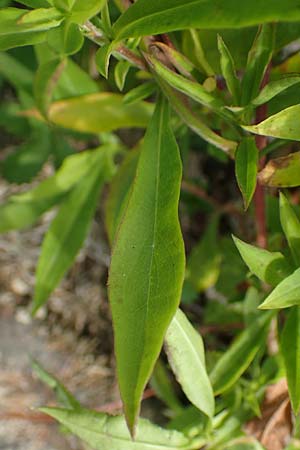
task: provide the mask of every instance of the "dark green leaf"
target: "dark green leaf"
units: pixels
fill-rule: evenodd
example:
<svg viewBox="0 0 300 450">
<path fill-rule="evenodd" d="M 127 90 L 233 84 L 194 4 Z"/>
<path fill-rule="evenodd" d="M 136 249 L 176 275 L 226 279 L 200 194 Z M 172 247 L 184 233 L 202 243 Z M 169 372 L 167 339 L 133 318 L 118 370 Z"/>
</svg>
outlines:
<svg viewBox="0 0 300 450">
<path fill-rule="evenodd" d="M 114 247 L 109 278 L 109 292 L 115 332 L 115 346 L 119 384 L 129 428 L 133 432 L 139 409 L 143 390 L 150 376 L 162 346 L 164 334 L 179 304 L 184 274 L 184 250 L 178 217 L 178 203 L 181 179 L 181 163 L 177 146 L 169 124 L 169 114 L 166 102 L 159 101 L 148 128 L 138 163 L 136 177 L 125 214 L 118 232 Z"/>
<path fill-rule="evenodd" d="M 296 306 L 290 310 L 281 335 L 281 354 L 284 362 L 290 398 L 294 413 L 296 415 L 298 414 L 300 407 L 300 307 Z"/>
<path fill-rule="evenodd" d="M 235 155 L 235 173 L 239 188 L 243 196 L 245 210 L 247 210 L 254 194 L 256 186 L 258 166 L 258 150 L 255 143 L 255 139 L 251 137 L 247 138 L 246 136 L 240 143 L 237 148 Z"/>
<path fill-rule="evenodd" d="M 206 370 L 203 340 L 199 333 L 195 330 L 182 311 L 179 308 L 167 331 L 165 338 L 165 344 L 169 362 L 173 371 L 185 394 L 190 401 L 194 405 L 212 419 L 214 412 L 214 397 L 212 389 Z"/>
<path fill-rule="evenodd" d="M 161 400 L 174 412 L 178 413 L 182 411 L 183 407 L 178 399 L 171 379 L 170 374 L 163 362 L 159 359 L 156 364 L 150 381 L 150 385 L 154 390 L 157 397 Z"/>
<path fill-rule="evenodd" d="M 218 0 L 160 0 L 148 2 L 150 0 L 138 0 L 120 17 L 114 25 L 113 29 L 115 36 L 119 39 L 136 36 L 158 34 L 176 30 L 195 28 L 212 28 L 216 29 L 225 28 L 239 28 L 268 22 L 289 21 L 297 21 L 300 17 L 299 1 L 295 0 L 288 0 L 284 3 L 279 0 L 269 0 L 267 8 L 264 0 L 256 0 L 254 9 L 253 4 L 246 2 L 241 3 L 239 0 L 232 0 L 220 3 Z"/>
</svg>

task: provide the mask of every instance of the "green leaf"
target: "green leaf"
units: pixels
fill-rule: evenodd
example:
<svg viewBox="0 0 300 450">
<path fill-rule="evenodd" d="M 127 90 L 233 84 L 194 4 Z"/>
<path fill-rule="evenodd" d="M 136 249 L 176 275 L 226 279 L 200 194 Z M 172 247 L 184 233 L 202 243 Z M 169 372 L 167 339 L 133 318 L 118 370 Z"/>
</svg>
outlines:
<svg viewBox="0 0 300 450">
<path fill-rule="evenodd" d="M 300 113 L 300 105 L 297 104 L 282 110 L 278 113 L 271 116 L 265 120 L 256 125 L 248 126 L 243 126 L 244 129 L 251 132 L 259 135 L 263 135 L 275 137 L 279 138 L 299 141 L 300 139 L 299 117 Z"/>
<path fill-rule="evenodd" d="M 54 8 L 42 8 L 29 11 L 27 10 L 16 8 L 6 8 L 4 9 L 0 9 L 0 21 L 1 25 L 0 32 L 0 50 L 7 50 L 7 49 L 20 46 L 31 45 L 41 42 L 46 39 L 46 31 L 59 25 L 63 19 L 62 15 Z"/>
<path fill-rule="evenodd" d="M 280 283 L 276 287 L 271 293 L 259 307 L 259 309 L 278 309 L 296 305 L 300 305 L 300 269 L 298 269 L 287 277 Z"/>
<path fill-rule="evenodd" d="M 121 92 L 123 89 L 125 84 L 126 78 L 131 67 L 131 65 L 128 61 L 122 60 L 123 61 L 118 61 L 118 62 L 115 67 L 114 74 L 115 81 L 118 88 Z"/>
<path fill-rule="evenodd" d="M 160 82 L 162 89 L 164 93 L 168 98 L 173 108 L 186 125 L 202 138 L 204 140 L 221 149 L 226 153 L 232 156 L 237 148 L 237 143 L 228 139 L 226 139 L 219 135 L 209 128 L 193 110 L 187 106 L 185 98 L 178 92 L 171 88 L 168 84 Z"/>
<path fill-rule="evenodd" d="M 263 170 L 259 172 L 258 177 L 260 183 L 271 187 L 293 187 L 300 186 L 300 152 L 296 152 L 282 157 L 270 160 L 263 169 Z"/>
<path fill-rule="evenodd" d="M 78 52 L 81 48 L 84 42 L 84 37 L 77 24 L 68 21 L 58 28 L 49 31 L 47 35 L 47 42 L 52 49 L 58 54 L 63 55 L 72 55 Z"/>
<path fill-rule="evenodd" d="M 91 170 L 95 163 L 94 151 L 87 151 L 71 156 L 65 159 L 61 167 L 55 175 L 42 182 L 37 186 L 31 190 L 21 194 L 10 197 L 7 203 L 0 205 L 0 233 L 6 232 L 12 230 L 25 228 L 31 225 L 37 220 L 39 216 L 59 202 L 64 195 L 83 177 Z"/>
<path fill-rule="evenodd" d="M 275 286 L 283 280 L 287 276 L 290 274 L 290 268 L 284 256 L 279 252 L 272 252 L 246 243 L 234 236 L 232 237 L 244 261 L 252 273 L 256 275 L 261 280 L 273 286 Z"/>
<path fill-rule="evenodd" d="M 170 410 L 176 413 L 180 413 L 183 409 L 183 407 L 178 399 L 173 385 L 173 381 L 170 376 L 169 372 L 162 361 L 159 359 L 156 364 L 151 378 L 150 383 L 151 388 L 155 391 L 156 396 L 165 403 Z"/>
<path fill-rule="evenodd" d="M 55 288 L 71 266 L 87 235 L 99 198 L 99 193 L 104 183 L 110 175 L 109 158 L 110 149 L 102 147 L 97 153 L 98 158 L 95 161 L 95 165 L 86 178 L 80 181 L 61 205 L 59 210 L 55 218 L 49 228 L 43 242 L 37 267 L 35 292 L 33 302 L 32 313 L 35 314 L 40 307 L 45 303 L 51 293 Z"/>
<path fill-rule="evenodd" d="M 77 23 L 81 24 L 98 14 L 102 9 L 106 3 L 107 0 L 74 0 L 71 13 L 72 12 L 70 20 Z"/>
<path fill-rule="evenodd" d="M 172 70 L 165 66 L 152 56 L 147 56 L 146 58 L 152 69 L 155 73 L 172 87 L 204 105 L 215 110 L 220 108 L 223 106 L 223 102 L 219 99 L 215 97 L 211 94 L 200 84 L 183 77 Z"/>
<path fill-rule="evenodd" d="M 191 446 L 188 438 L 183 434 L 179 432 L 171 430 L 165 430 L 153 424 L 145 419 L 140 419 L 138 424 L 136 436 L 133 442 L 126 427 L 126 422 L 122 416 L 109 416 L 106 414 L 83 409 L 79 411 L 55 408 L 40 408 L 40 411 L 54 418 L 66 427 L 95 450 L 175 450 L 180 449 L 185 450 L 195 448 Z"/>
<path fill-rule="evenodd" d="M 166 101 L 159 101 L 146 133 L 140 156 L 135 180 L 126 211 L 118 232 L 113 252 L 109 278 L 109 294 L 114 324 L 118 379 L 126 417 L 132 434 L 133 433 L 140 406 L 142 392 L 150 376 L 162 346 L 165 332 L 179 304 L 184 274 L 184 249 L 178 217 L 178 206 L 181 178 L 181 163 L 177 146 L 169 124 L 169 113 Z"/>
<path fill-rule="evenodd" d="M 51 374 L 44 369 L 36 360 L 33 360 L 31 364 L 33 370 L 40 380 L 51 388 L 55 393 L 59 402 L 67 408 L 76 409 L 81 408 L 80 404 L 77 400 L 64 386 L 64 385 Z"/>
<path fill-rule="evenodd" d="M 299 414 L 300 404 L 300 309 L 298 305 L 290 310 L 281 335 L 280 343 L 281 353 L 284 363 L 288 386 L 289 393 L 293 410 L 295 415 Z"/>
<path fill-rule="evenodd" d="M 237 105 L 239 104 L 241 93 L 241 89 L 240 82 L 237 76 L 234 61 L 229 50 L 220 35 L 218 35 L 218 47 L 220 54 L 220 63 L 222 74 L 226 82 L 227 87 L 233 98 L 234 103 Z"/>
<path fill-rule="evenodd" d="M 187 262 L 187 269 L 186 280 L 191 283 L 197 292 L 201 292 L 215 285 L 219 276 L 220 272 L 221 256 L 218 244 L 218 230 L 219 218 L 215 216 L 208 225 L 200 241 L 193 248 Z"/>
<path fill-rule="evenodd" d="M 147 98 L 153 94 L 156 90 L 157 86 L 154 82 L 148 82 L 140 85 L 135 88 L 134 88 L 125 94 L 123 100 L 125 104 L 132 104 L 138 102 Z"/>
<path fill-rule="evenodd" d="M 257 95 L 266 70 L 271 59 L 274 47 L 275 33 L 275 27 L 273 23 L 269 24 L 265 24 L 259 27 L 258 31 L 253 44 L 248 54 L 247 64 L 241 87 L 242 91 L 241 104 L 246 105 Z"/>
<path fill-rule="evenodd" d="M 239 28 L 269 22 L 288 21 L 292 22 L 300 19 L 299 0 L 287 0 L 284 4 L 279 0 L 269 0 L 267 9 L 264 0 L 256 0 L 254 9 L 252 4 L 245 2 L 242 3 L 237 0 L 232 0 L 220 3 L 218 0 L 162 0 L 158 1 L 138 0 L 123 14 L 120 17 L 113 26 L 113 30 L 117 39 L 121 39 L 129 37 L 146 35 L 159 34 L 177 30 L 193 28 L 215 29 L 224 28 Z"/>
<path fill-rule="evenodd" d="M 140 152 L 138 150 L 134 150 L 128 153 L 121 166 L 110 183 L 110 188 L 105 207 L 105 224 L 111 246 L 112 245 L 125 210 L 127 206 L 130 193 L 130 189 L 134 180 Z"/>
<path fill-rule="evenodd" d="M 240 143 L 237 148 L 235 155 L 235 173 L 239 188 L 243 196 L 245 210 L 247 210 L 254 194 L 256 186 L 258 167 L 258 150 L 255 143 L 255 139 L 251 137 L 245 137 Z"/>
<path fill-rule="evenodd" d="M 34 176 L 40 171 L 42 167 L 49 157 L 51 150 L 50 132 L 47 127 L 40 127 L 34 130 L 33 130 L 28 140 L 17 148 L 16 151 L 8 155 L 3 162 L 1 166 L 1 175 L 7 180 L 12 183 L 25 183 L 31 181 Z"/>
<path fill-rule="evenodd" d="M 194 405 L 212 419 L 214 414 L 214 396 L 210 382 L 206 371 L 203 341 L 199 333 L 195 330 L 182 311 L 179 308 L 167 331 L 165 338 L 165 346 L 169 362 L 173 371 L 185 394 L 190 401 Z"/>
<path fill-rule="evenodd" d="M 95 61 L 98 69 L 100 73 L 103 77 L 108 78 L 108 74 L 110 59 L 113 52 L 116 47 L 116 46 L 115 42 L 111 42 L 113 43 L 106 44 L 99 48 L 97 52 L 96 51 Z"/>
<path fill-rule="evenodd" d="M 52 3 L 51 0 L 48 2 L 47 0 L 22 0 L 17 3 L 20 3 L 26 6 L 33 8 L 45 8 L 49 7 L 49 3 L 51 4 Z"/>
<path fill-rule="evenodd" d="M 111 93 L 99 93 L 55 102 L 50 107 L 48 111 L 48 116 L 50 121 L 59 126 L 81 132 L 97 134 L 101 132 L 112 131 L 121 128 L 129 128 L 133 127 L 142 128 L 146 128 L 153 109 L 153 105 L 145 102 L 140 102 L 133 105 L 124 105 L 122 95 Z"/>
<path fill-rule="evenodd" d="M 265 86 L 260 92 L 257 97 L 252 100 L 251 105 L 258 106 L 268 102 L 277 95 L 292 86 L 300 82 L 300 75 L 295 75 L 293 74 L 277 80 L 272 81 Z"/>
<path fill-rule="evenodd" d="M 290 248 L 294 260 L 298 268 L 300 265 L 300 222 L 292 207 L 283 193 L 280 193 L 280 219 L 282 227 Z"/>
<path fill-rule="evenodd" d="M 66 60 L 62 60 L 58 58 L 53 59 L 39 66 L 38 70 L 37 70 L 34 82 L 34 94 L 36 103 L 38 107 L 42 114 L 46 116 L 51 102 L 54 90 L 58 82 L 60 77 L 66 66 Z"/>
<path fill-rule="evenodd" d="M 26 92 L 32 93 L 32 88 L 34 76 L 33 72 L 27 67 L 15 58 L 6 52 L 0 52 L 0 74 L 12 85 L 18 90 L 21 89 L 26 91 Z M 1 11 L 0 14 L 1 17 Z"/>
<path fill-rule="evenodd" d="M 247 328 L 236 338 L 228 349 L 218 361 L 210 374 L 210 378 L 214 391 L 215 395 L 220 394 L 232 387 L 249 366 L 252 361 L 259 350 L 264 343 L 271 318 L 273 317 L 273 313 L 265 313 L 267 314 L 262 314 Z"/>
</svg>

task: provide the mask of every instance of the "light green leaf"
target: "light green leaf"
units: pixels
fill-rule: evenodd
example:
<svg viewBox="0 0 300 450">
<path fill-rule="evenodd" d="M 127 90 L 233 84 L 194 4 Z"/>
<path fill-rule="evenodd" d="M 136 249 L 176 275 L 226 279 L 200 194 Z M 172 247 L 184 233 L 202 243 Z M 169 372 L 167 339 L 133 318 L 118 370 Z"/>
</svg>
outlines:
<svg viewBox="0 0 300 450">
<path fill-rule="evenodd" d="M 261 309 L 278 309 L 296 305 L 300 305 L 300 270 L 299 268 L 280 283 L 275 288 L 259 307 Z"/>
<path fill-rule="evenodd" d="M 84 179 L 79 182 L 61 205 L 59 210 L 55 218 L 49 228 L 43 242 L 37 267 L 36 278 L 36 284 L 33 302 L 32 313 L 34 314 L 46 301 L 72 264 L 85 239 L 98 203 L 99 193 L 105 182 L 111 174 L 109 155 L 111 149 L 103 147 L 97 153 L 98 157 L 93 168 Z"/>
<path fill-rule="evenodd" d="M 81 24 L 98 14 L 104 6 L 107 0 L 74 0 L 72 8 L 71 21 Z"/>
<path fill-rule="evenodd" d="M 40 411 L 54 418 L 66 427 L 73 433 L 95 450 L 175 450 L 179 449 L 186 450 L 194 448 L 190 443 L 189 439 L 183 434 L 179 432 L 171 430 L 165 430 L 144 419 L 140 419 L 137 428 L 136 436 L 134 442 L 131 438 L 126 426 L 126 422 L 122 416 L 109 416 L 106 414 L 83 409 L 79 411 L 55 408 L 40 408 Z"/>
<path fill-rule="evenodd" d="M 232 0 L 220 3 L 218 0 L 158 0 L 149 2 L 149 0 L 138 0 L 120 17 L 114 25 L 113 29 L 115 36 L 119 39 L 136 36 L 158 34 L 164 33 L 172 31 L 193 28 L 215 29 L 224 28 L 239 28 L 269 22 L 288 21 L 292 22 L 300 19 L 299 0 L 286 0 L 285 4 L 278 0 L 268 0 L 268 9 L 264 0 L 256 0 L 254 9 L 253 4 L 246 2 L 241 3 L 239 0 Z"/>
<path fill-rule="evenodd" d="M 300 265 L 300 222 L 292 207 L 283 193 L 280 193 L 280 219 L 282 227 L 290 248 L 294 260 L 298 268 Z"/>
<path fill-rule="evenodd" d="M 106 44 L 99 48 L 97 52 L 96 51 L 95 61 L 98 69 L 100 73 L 103 77 L 108 78 L 108 74 L 110 59 L 113 52 L 116 46 L 115 42 L 111 42 L 113 43 Z"/>
<path fill-rule="evenodd" d="M 49 31 L 47 35 L 47 42 L 52 49 L 58 54 L 63 55 L 72 55 L 78 52 L 81 48 L 84 42 L 84 37 L 77 24 L 67 21 L 63 24 L 64 25 Z"/>
<path fill-rule="evenodd" d="M 230 52 L 220 35 L 218 35 L 218 49 L 220 53 L 220 63 L 222 74 L 226 82 L 227 87 L 233 98 L 234 103 L 237 105 L 239 104 L 241 93 L 241 89 L 240 82 L 237 76 L 234 61 Z"/>
<path fill-rule="evenodd" d="M 33 8 L 46 8 L 50 6 L 50 4 L 52 4 L 51 0 L 49 2 L 46 0 L 22 0 L 17 3 L 20 3 L 26 6 Z"/>
<path fill-rule="evenodd" d="M 193 285 L 197 292 L 201 292 L 211 287 L 216 283 L 220 273 L 221 256 L 218 244 L 218 230 L 219 218 L 215 216 L 208 225 L 203 236 L 197 245 L 193 247 L 193 248 L 187 262 L 187 269 L 186 280 L 190 282 Z"/>
<path fill-rule="evenodd" d="M 127 206 L 130 193 L 130 189 L 134 180 L 140 152 L 138 150 L 134 150 L 128 153 L 121 166 L 110 183 L 110 188 L 105 207 L 105 224 L 111 246 L 114 241 L 117 231 L 125 210 Z"/>
<path fill-rule="evenodd" d="M 270 321 L 273 316 L 273 313 L 266 313 L 261 315 L 236 338 L 228 349 L 218 361 L 210 374 L 210 378 L 214 391 L 215 395 L 220 394 L 232 387 L 249 366 L 253 360 L 258 351 L 265 342 L 266 335 Z"/>
<path fill-rule="evenodd" d="M 154 82 L 148 82 L 140 85 L 135 88 L 134 88 L 125 94 L 123 100 L 125 104 L 132 104 L 138 102 L 147 98 L 153 94 L 156 90 L 157 86 Z"/>
<path fill-rule="evenodd" d="M 251 132 L 259 135 L 263 135 L 275 137 L 279 138 L 300 141 L 300 129 L 299 125 L 300 109 L 300 105 L 297 104 L 282 110 L 278 113 L 271 116 L 265 120 L 256 125 L 248 126 L 243 126 L 244 129 Z"/>
<path fill-rule="evenodd" d="M 158 60 L 151 56 L 147 56 L 146 58 L 152 69 L 155 73 L 172 87 L 204 105 L 215 110 L 220 108 L 223 106 L 223 102 L 219 99 L 215 97 L 211 94 L 200 84 L 183 77 L 162 64 Z"/>
<path fill-rule="evenodd" d="M 55 175 L 42 182 L 37 186 L 31 190 L 21 194 L 13 196 L 5 203 L 0 206 L 0 233 L 6 232 L 15 229 L 20 229 L 25 228 L 31 225 L 37 220 L 39 216 L 59 202 L 64 195 L 83 177 L 91 170 L 95 163 L 94 151 L 87 151 L 71 156 L 65 159 L 61 167 Z"/>
<path fill-rule="evenodd" d="M 260 183 L 272 187 L 293 187 L 300 186 L 300 152 L 296 152 L 285 156 L 268 161 L 268 162 L 261 172 L 259 172 L 258 176 Z"/>
<path fill-rule="evenodd" d="M 282 332 L 280 341 L 281 353 L 284 363 L 288 386 L 289 393 L 294 414 L 297 415 L 300 408 L 300 307 L 296 306 L 291 309 L 287 318 Z"/>
<path fill-rule="evenodd" d="M 131 65 L 128 61 L 122 60 L 116 64 L 114 72 L 114 76 L 116 84 L 119 90 L 122 91 L 124 87 L 127 75 L 131 66 Z"/>
<path fill-rule="evenodd" d="M 290 274 L 290 268 L 284 256 L 279 252 L 272 252 L 246 243 L 234 236 L 233 237 L 234 242 L 244 261 L 252 273 L 256 275 L 261 280 L 273 286 L 275 286 Z"/>
<path fill-rule="evenodd" d="M 140 156 L 135 180 L 126 211 L 119 229 L 113 251 L 109 279 L 109 294 L 114 324 L 118 379 L 126 417 L 132 434 L 133 433 L 140 406 L 142 392 L 150 376 L 161 349 L 165 332 L 179 304 L 184 274 L 184 247 L 178 217 L 178 206 L 181 178 L 181 163 L 177 146 L 169 124 L 169 113 L 166 101 L 159 101 L 146 133 Z"/>
<path fill-rule="evenodd" d="M 43 41 L 46 37 L 46 31 L 59 25 L 63 19 L 61 13 L 54 8 L 43 8 L 32 10 L 30 11 L 18 8 L 6 8 L 4 9 L 0 9 L 0 21 L 1 25 L 0 30 L 0 50 L 6 50 L 10 48 L 27 45 L 32 45 Z"/>
<path fill-rule="evenodd" d="M 44 369 L 36 360 L 33 360 L 31 364 L 33 370 L 40 380 L 51 388 L 55 393 L 59 402 L 67 408 L 76 409 L 81 408 L 80 403 L 76 399 L 64 386 L 64 385 L 51 374 Z"/>
<path fill-rule="evenodd" d="M 255 139 L 251 137 L 245 137 L 240 143 L 237 148 L 235 155 L 235 173 L 239 188 L 243 196 L 245 210 L 247 210 L 254 194 L 256 186 L 258 166 L 258 150 L 255 143 Z"/>
<path fill-rule="evenodd" d="M 210 382 L 206 371 L 203 341 L 199 333 L 195 330 L 182 311 L 179 308 L 169 327 L 165 336 L 165 346 L 169 362 L 173 371 L 185 394 L 190 401 L 194 405 L 212 419 L 214 412 L 214 396 Z"/>
<path fill-rule="evenodd" d="M 36 103 L 39 109 L 43 115 L 47 116 L 47 112 L 50 105 L 53 93 L 61 75 L 64 70 L 66 66 L 66 60 L 62 60 L 58 57 L 39 66 L 38 70 L 37 70 L 34 82 L 34 94 Z"/>
<path fill-rule="evenodd" d="M 258 106 L 268 102 L 277 95 L 292 86 L 300 82 L 300 75 L 295 75 L 293 74 L 277 80 L 272 81 L 265 86 L 261 91 L 257 97 L 252 100 L 251 105 Z"/>
<path fill-rule="evenodd" d="M 247 64 L 244 76 L 242 80 L 241 89 L 242 89 L 241 102 L 242 105 L 246 105 L 257 95 L 266 70 L 271 59 L 274 47 L 275 35 L 275 25 L 271 23 L 269 24 L 265 24 L 260 26 L 251 48 L 248 54 Z"/>
<path fill-rule="evenodd" d="M 124 105 L 122 95 L 111 93 L 99 93 L 55 102 L 50 107 L 48 111 L 49 120 L 57 125 L 77 131 L 88 133 L 97 133 L 111 131 L 121 128 L 129 128 L 133 127 L 144 128 L 147 126 L 150 117 L 153 110 L 153 105 L 145 102 L 140 102 L 133 105 Z"/>
</svg>

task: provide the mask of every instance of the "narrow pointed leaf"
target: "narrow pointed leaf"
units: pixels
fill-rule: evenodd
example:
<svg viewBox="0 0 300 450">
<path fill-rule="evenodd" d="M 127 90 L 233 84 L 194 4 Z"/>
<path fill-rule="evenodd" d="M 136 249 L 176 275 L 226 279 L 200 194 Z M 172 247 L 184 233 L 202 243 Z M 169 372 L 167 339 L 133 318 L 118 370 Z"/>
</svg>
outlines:
<svg viewBox="0 0 300 450">
<path fill-rule="evenodd" d="M 241 87 L 242 91 L 241 100 L 241 105 L 247 105 L 251 99 L 257 95 L 266 70 L 272 56 L 274 46 L 275 34 L 275 27 L 273 23 L 269 23 L 260 26 L 252 46 L 248 54 L 247 64 Z"/>
<path fill-rule="evenodd" d="M 220 2 L 216 0 L 158 0 L 149 2 L 149 0 L 137 0 L 117 21 L 113 27 L 113 31 L 118 39 L 135 36 L 165 33 L 170 31 L 193 28 L 215 29 L 226 28 L 239 28 L 268 22 L 289 21 L 294 22 L 300 18 L 299 2 L 296 0 L 288 0 L 284 3 L 279 0 L 268 0 L 268 8 L 266 8 L 265 0 L 256 0 L 254 9 L 253 4 L 246 2 L 241 3 L 239 0 L 232 0 L 224 2 Z"/>
<path fill-rule="evenodd" d="M 169 430 L 165 430 L 144 419 L 140 419 L 138 424 L 136 437 L 133 442 L 126 427 L 126 423 L 123 416 L 109 416 L 106 414 L 83 409 L 79 411 L 55 408 L 40 408 L 40 411 L 54 418 L 74 434 L 84 441 L 94 450 L 175 450 L 180 449 L 185 450 L 195 448 L 190 443 L 188 438 L 183 434 L 177 431 Z"/>
<path fill-rule="evenodd" d="M 256 146 L 254 138 L 250 137 L 251 138 L 244 138 L 240 143 L 237 148 L 235 155 L 235 173 L 239 188 L 243 196 L 245 210 L 247 210 L 254 194 L 256 186 L 258 167 L 258 150 Z"/>
<path fill-rule="evenodd" d="M 151 82 L 147 82 L 149 83 L 144 83 L 134 88 L 124 95 L 124 96 L 123 100 L 125 104 L 132 104 L 140 101 L 145 99 L 149 97 L 155 92 L 157 87 L 155 83 Z"/>
<path fill-rule="evenodd" d="M 281 335 L 281 353 L 284 363 L 288 385 L 289 393 L 294 413 L 296 415 L 298 414 L 300 407 L 300 307 L 296 306 L 290 310 Z"/>
<path fill-rule="evenodd" d="M 46 301 L 72 264 L 86 237 L 97 205 L 100 190 L 110 174 L 108 162 L 108 149 L 102 148 L 98 155 L 98 159 L 96 159 L 94 168 L 88 174 L 88 176 L 78 183 L 73 190 L 61 205 L 56 217 L 51 224 L 43 241 L 41 252 L 37 267 L 35 292 L 33 302 L 33 313 L 35 313 Z"/>
<path fill-rule="evenodd" d="M 126 78 L 131 67 L 131 64 L 127 61 L 123 60 L 117 62 L 114 72 L 114 76 L 116 84 L 119 90 L 122 91 L 124 87 L 126 80 Z"/>
<path fill-rule="evenodd" d="M 300 109 L 300 105 L 298 104 L 282 110 L 278 113 L 271 116 L 262 122 L 256 125 L 248 126 L 243 126 L 243 128 L 255 134 L 275 137 L 285 139 L 300 141 L 300 129 L 299 125 Z"/>
<path fill-rule="evenodd" d="M 146 133 L 137 169 L 136 177 L 127 208 L 117 235 L 113 252 L 109 278 L 109 294 L 114 324 L 118 379 L 126 417 L 132 434 L 139 411 L 142 393 L 152 371 L 162 346 L 165 332 L 179 304 L 184 274 L 184 250 L 178 217 L 178 203 L 181 179 L 181 163 L 175 139 L 170 129 L 168 108 L 166 101 L 159 101 Z"/>
<path fill-rule="evenodd" d="M 98 69 L 101 75 L 106 78 L 108 77 L 108 73 L 110 60 L 112 53 L 115 47 L 115 43 L 114 42 L 112 43 L 106 44 L 99 48 L 96 54 L 95 61 Z"/>
<path fill-rule="evenodd" d="M 272 187 L 295 187 L 300 186 L 300 152 L 296 152 L 285 156 L 268 161 L 268 162 L 261 172 L 259 172 L 258 176 L 260 183 Z"/>
<path fill-rule="evenodd" d="M 257 318 L 256 321 L 243 331 L 233 342 L 229 348 L 219 360 L 210 374 L 210 379 L 216 396 L 232 387 L 249 366 L 253 360 L 258 351 L 265 342 L 266 335 L 271 318 L 273 317 L 271 313 L 266 313 Z"/>
<path fill-rule="evenodd" d="M 281 282 L 276 287 L 271 293 L 259 307 L 261 309 L 278 309 L 296 305 L 300 306 L 300 269 L 299 268 Z"/>
<path fill-rule="evenodd" d="M 237 77 L 236 70 L 233 59 L 229 50 L 220 35 L 218 35 L 218 48 L 221 56 L 220 60 L 220 64 L 223 76 L 226 82 L 227 87 L 233 98 L 235 104 L 238 105 L 240 100 L 241 92 L 241 88 L 239 79 Z"/>
<path fill-rule="evenodd" d="M 52 98 L 53 92 L 57 84 L 62 73 L 66 66 L 66 60 L 62 60 L 59 58 L 54 58 L 56 59 L 47 62 L 41 65 L 37 70 L 34 82 L 34 94 L 37 105 L 42 114 L 46 116 Z"/>
<path fill-rule="evenodd" d="M 292 75 L 273 81 L 272 81 L 265 86 L 261 91 L 257 97 L 252 100 L 251 105 L 258 106 L 268 102 L 277 95 L 292 86 L 300 82 L 300 75 Z"/>
<path fill-rule="evenodd" d="M 206 370 L 204 352 L 204 347 L 202 339 L 199 333 L 195 330 L 182 311 L 179 308 L 167 331 L 165 338 L 165 346 L 167 353 L 169 362 L 174 373 L 183 390 L 190 402 L 212 419 L 214 412 L 214 395 L 212 389 Z"/>
<path fill-rule="evenodd" d="M 233 236 L 233 239 L 244 261 L 252 273 L 256 275 L 261 280 L 273 286 L 275 286 L 290 274 L 290 268 L 284 256 L 279 252 L 271 252 L 261 248 L 248 244 Z"/>
<path fill-rule="evenodd" d="M 294 260 L 298 268 L 300 265 L 300 222 L 297 216 L 292 207 L 283 193 L 280 193 L 280 219 L 282 227 L 290 248 Z"/>
</svg>

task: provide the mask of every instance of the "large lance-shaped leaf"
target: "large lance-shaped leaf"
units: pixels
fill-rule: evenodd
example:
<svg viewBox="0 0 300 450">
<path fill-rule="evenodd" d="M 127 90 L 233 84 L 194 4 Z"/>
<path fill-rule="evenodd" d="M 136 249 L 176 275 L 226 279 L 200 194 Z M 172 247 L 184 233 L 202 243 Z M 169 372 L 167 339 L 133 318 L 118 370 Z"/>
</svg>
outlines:
<svg viewBox="0 0 300 450">
<path fill-rule="evenodd" d="M 291 402 L 295 415 L 298 414 L 300 406 L 300 310 L 299 305 L 291 309 L 283 329 L 281 337 L 281 352 L 284 362 Z"/>
<path fill-rule="evenodd" d="M 138 416 L 142 392 L 150 376 L 162 346 L 164 335 L 179 303 L 184 275 L 184 247 L 178 217 L 178 206 L 181 178 L 181 164 L 178 147 L 170 128 L 167 101 L 159 101 L 147 130 L 138 165 L 136 177 L 126 211 L 118 232 L 113 252 L 109 278 L 109 293 L 114 324 L 118 379 L 126 417 L 132 434 Z"/>
<path fill-rule="evenodd" d="M 106 414 L 83 409 L 79 410 L 73 410 L 54 408 L 42 408 L 39 410 L 54 418 L 62 424 L 69 430 L 89 445 L 93 450 L 167 450 L 188 449 L 197 448 L 191 444 L 188 438 L 183 434 L 174 430 L 165 430 L 144 419 L 140 419 L 137 428 L 136 437 L 133 442 L 126 427 L 126 423 L 123 416 L 110 416 Z"/>
<path fill-rule="evenodd" d="M 263 344 L 265 340 L 267 330 L 273 313 L 266 313 L 268 314 L 263 314 L 237 337 L 230 347 L 218 361 L 211 373 L 210 378 L 216 395 L 221 393 L 232 387 L 249 366 L 256 354 Z"/>
<path fill-rule="evenodd" d="M 282 281 L 271 293 L 259 307 L 261 309 L 278 309 L 296 305 L 300 305 L 300 269 L 298 269 L 289 276 Z"/>
<path fill-rule="evenodd" d="M 243 126 L 243 128 L 251 132 L 259 135 L 263 135 L 275 137 L 283 139 L 297 140 L 298 142 L 300 139 L 300 104 L 289 107 L 270 117 L 256 125 L 248 126 Z"/>
<path fill-rule="evenodd" d="M 285 156 L 271 160 L 267 164 L 264 168 L 258 175 L 260 183 L 272 187 L 293 187 L 300 186 L 300 152 L 296 152 Z"/>
<path fill-rule="evenodd" d="M 283 193 L 280 193 L 280 219 L 283 230 L 287 240 L 294 260 L 298 268 L 300 265 L 300 222 L 297 216 L 292 207 Z"/>
<path fill-rule="evenodd" d="M 256 185 L 257 172 L 258 158 L 258 150 L 256 146 L 254 138 L 245 137 L 240 143 L 236 151 L 235 156 L 235 172 L 238 185 L 243 196 L 245 210 L 247 209 L 251 201 L 255 191 Z"/>
<path fill-rule="evenodd" d="M 122 95 L 109 93 L 100 93 L 54 102 L 50 107 L 48 111 L 48 116 L 49 120 L 57 125 L 79 131 L 89 133 L 97 133 L 115 130 L 119 128 L 135 127 L 139 127 L 143 128 L 147 126 L 153 107 L 150 103 L 144 102 L 139 102 L 132 105 L 128 105 L 124 104 Z"/>
<path fill-rule="evenodd" d="M 245 263 L 249 267 L 250 271 L 263 281 L 273 286 L 275 286 L 290 274 L 290 267 L 284 256 L 279 252 L 271 252 L 246 243 L 239 239 L 233 236 L 233 239 L 238 250 Z"/>
<path fill-rule="evenodd" d="M 118 39 L 135 36 L 158 34 L 176 30 L 195 28 L 217 29 L 224 28 L 239 28 L 268 22 L 289 21 L 297 21 L 300 17 L 300 4 L 299 0 L 287 0 L 283 2 L 279 0 L 268 0 L 268 7 L 266 8 L 265 0 L 256 0 L 254 9 L 252 2 L 241 2 L 238 0 L 229 0 L 225 1 L 213 0 L 138 0 L 134 5 L 129 8 L 117 21 L 114 25 L 113 30 Z"/>
<path fill-rule="evenodd" d="M 172 368 L 188 399 L 200 410 L 205 413 L 208 417 L 212 418 L 214 414 L 214 394 L 206 371 L 203 341 L 199 333 L 195 330 L 182 311 L 179 308 L 167 331 L 165 338 L 165 345 L 169 361 Z"/>
<path fill-rule="evenodd" d="M 97 159 L 93 168 L 88 174 L 88 176 L 78 183 L 70 194 L 62 204 L 57 215 L 51 224 L 42 245 L 41 254 L 39 259 L 37 268 L 35 292 L 33 302 L 33 313 L 35 313 L 45 302 L 72 264 L 88 232 L 91 221 L 97 205 L 99 192 L 104 183 L 110 175 L 109 156 L 110 149 L 103 148 Z"/>
<path fill-rule="evenodd" d="M 35 44 L 43 41 L 46 37 L 46 31 L 57 26 L 62 22 L 63 18 L 62 14 L 54 8 L 37 9 L 30 11 L 18 8 L 5 8 L 0 10 L 0 50 L 6 50 L 15 47 Z"/>
</svg>

